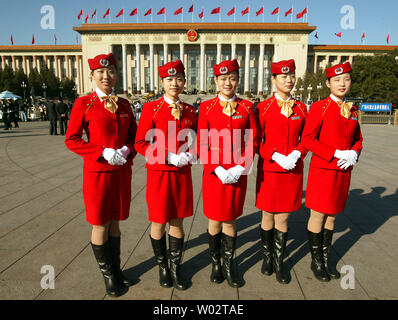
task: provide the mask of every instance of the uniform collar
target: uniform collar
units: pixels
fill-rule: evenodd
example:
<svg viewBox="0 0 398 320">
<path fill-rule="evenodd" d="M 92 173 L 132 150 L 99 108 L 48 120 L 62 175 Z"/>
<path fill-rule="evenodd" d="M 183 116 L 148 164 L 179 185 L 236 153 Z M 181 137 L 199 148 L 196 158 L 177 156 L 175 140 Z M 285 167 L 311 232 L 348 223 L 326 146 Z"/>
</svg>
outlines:
<svg viewBox="0 0 398 320">
<path fill-rule="evenodd" d="M 220 95 L 222 94 L 218 94 L 218 96 L 219 100 L 224 101 L 232 101 L 230 102 L 235 101 L 236 97 L 236 95 L 235 95 L 230 99 L 229 100 L 225 98 L 222 96 Z"/>
<path fill-rule="evenodd" d="M 278 93 L 275 92 L 275 97 L 277 100 L 281 100 L 286 102 L 292 99 L 292 98 L 290 95 L 287 100 L 282 99 L 278 94 Z"/>
<path fill-rule="evenodd" d="M 181 102 L 179 98 L 176 102 L 175 102 L 169 98 L 164 95 L 163 94 L 164 101 L 170 105 L 173 104 L 181 104 Z"/>
<path fill-rule="evenodd" d="M 330 94 L 330 98 L 337 103 L 339 102 L 346 102 L 346 99 L 343 100 L 345 101 L 343 101 L 339 98 L 332 94 Z"/>
<path fill-rule="evenodd" d="M 95 91 L 98 97 L 100 98 L 101 102 L 103 102 L 103 99 L 101 98 L 108 96 L 107 94 L 106 94 L 101 90 L 97 87 Z M 114 94 L 114 89 L 112 89 L 112 91 L 110 95 L 113 96 Z"/>
</svg>

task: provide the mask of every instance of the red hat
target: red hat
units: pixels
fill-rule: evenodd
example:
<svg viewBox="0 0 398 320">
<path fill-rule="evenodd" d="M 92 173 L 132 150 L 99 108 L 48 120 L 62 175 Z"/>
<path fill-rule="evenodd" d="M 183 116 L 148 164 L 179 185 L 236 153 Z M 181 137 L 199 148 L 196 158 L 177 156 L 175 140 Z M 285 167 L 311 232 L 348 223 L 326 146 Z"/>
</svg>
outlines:
<svg viewBox="0 0 398 320">
<path fill-rule="evenodd" d="M 289 59 L 291 60 L 285 60 L 277 62 L 271 63 L 271 73 L 274 74 L 287 74 L 287 73 L 295 71 L 296 68 L 294 59 Z"/>
<path fill-rule="evenodd" d="M 169 62 L 162 66 L 160 66 L 158 67 L 158 71 L 160 78 L 163 78 L 176 75 L 176 74 L 184 72 L 185 68 L 181 60 L 180 59 L 178 60 Z"/>
<path fill-rule="evenodd" d="M 348 61 L 346 62 L 341 64 L 337 64 L 332 67 L 326 69 L 326 75 L 328 79 L 332 77 L 337 76 L 344 73 L 351 72 L 352 70 L 352 68 L 349 62 Z"/>
<path fill-rule="evenodd" d="M 105 67 L 108 67 L 116 64 L 116 60 L 113 54 L 114 53 L 110 53 L 106 55 L 104 54 L 98 55 L 94 58 L 92 59 L 88 59 L 90 70 L 93 70 Z"/>
<path fill-rule="evenodd" d="M 213 67 L 214 75 L 216 76 L 226 74 L 235 71 L 239 70 L 239 65 L 236 58 L 232 60 L 227 60 L 223 61 L 217 65 L 218 64 L 214 64 Z"/>
</svg>

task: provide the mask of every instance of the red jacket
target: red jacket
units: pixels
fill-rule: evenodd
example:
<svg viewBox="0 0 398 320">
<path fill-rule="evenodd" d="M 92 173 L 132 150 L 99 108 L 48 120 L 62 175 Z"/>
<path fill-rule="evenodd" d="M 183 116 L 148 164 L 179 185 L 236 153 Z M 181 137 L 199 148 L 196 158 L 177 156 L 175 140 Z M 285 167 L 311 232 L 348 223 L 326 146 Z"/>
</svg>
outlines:
<svg viewBox="0 0 398 320">
<path fill-rule="evenodd" d="M 119 97 L 117 110 L 114 114 L 104 108 L 104 102 L 102 102 L 95 92 L 92 94 L 78 98 L 75 102 L 72 110 L 66 134 L 65 143 L 70 150 L 82 156 L 84 160 L 84 169 L 91 172 L 95 172 L 119 170 L 122 166 L 115 166 L 111 165 L 101 156 L 104 149 L 109 148 L 119 149 L 126 144 L 131 151 L 124 166 L 133 164 L 132 160 L 136 154 L 134 147 L 134 141 L 137 128 L 136 121 L 129 102 L 125 99 Z M 87 136 L 87 142 L 82 138 L 83 128 Z"/>
<path fill-rule="evenodd" d="M 257 147 L 258 139 L 258 127 L 252 105 L 252 103 L 247 100 L 236 98 L 237 105 L 235 114 L 231 117 L 223 113 L 223 107 L 220 105 L 218 95 L 217 97 L 201 103 L 199 117 L 196 149 L 205 169 L 211 173 L 220 165 L 226 170 L 239 164 L 248 170 L 250 167 L 254 158 Z M 252 130 L 252 135 L 245 143 L 245 129 Z M 225 139 L 219 134 L 223 132 L 228 139 Z M 216 130 L 212 136 L 211 129 Z M 241 129 L 234 132 L 233 129 Z"/>
<path fill-rule="evenodd" d="M 184 106 L 180 120 L 175 120 L 171 113 L 171 108 L 168 107 L 169 105 L 163 97 L 158 100 L 150 102 L 144 104 L 141 116 L 139 121 L 135 143 L 135 147 L 138 153 L 139 153 L 147 158 L 146 168 L 154 170 L 174 171 L 178 171 L 179 168 L 167 162 L 167 156 L 168 152 L 179 154 L 179 153 L 189 151 L 188 142 L 188 138 L 185 134 L 180 140 L 178 134 L 184 129 L 190 129 L 196 132 L 197 124 L 196 114 L 193 106 L 182 102 Z M 149 137 L 145 138 L 148 132 Z M 153 129 L 160 130 L 154 132 Z M 196 139 L 193 135 L 192 139 Z M 153 139 L 153 144 L 150 143 Z"/>
<path fill-rule="evenodd" d="M 302 143 L 307 148 L 314 153 L 311 162 L 311 167 L 346 171 L 337 166 L 338 159 L 334 157 L 335 150 L 355 150 L 359 156 L 362 149 L 362 143 L 363 139 L 358 120 L 357 110 L 354 106 L 351 111 L 351 117 L 348 119 L 340 115 L 340 108 L 337 103 L 329 97 L 326 99 L 313 103 L 311 107 L 303 133 Z M 351 166 L 346 170 L 353 170 Z"/>
<path fill-rule="evenodd" d="M 288 118 L 281 114 L 281 109 L 274 94 L 274 96 L 258 104 L 256 114 L 261 131 L 260 136 L 262 139 L 258 148 L 258 152 L 262 159 L 259 159 L 259 163 L 262 164 L 263 171 L 284 172 L 288 172 L 277 163 L 271 159 L 274 152 L 277 152 L 286 156 L 290 154 L 293 150 L 297 150 L 301 152 L 301 156 L 297 163 L 296 167 L 291 171 L 298 172 L 303 170 L 303 160 L 306 155 L 307 151 L 303 146 L 300 140 L 303 131 L 307 116 L 306 105 L 299 101 L 295 101 L 293 108 L 293 114 Z"/>
</svg>

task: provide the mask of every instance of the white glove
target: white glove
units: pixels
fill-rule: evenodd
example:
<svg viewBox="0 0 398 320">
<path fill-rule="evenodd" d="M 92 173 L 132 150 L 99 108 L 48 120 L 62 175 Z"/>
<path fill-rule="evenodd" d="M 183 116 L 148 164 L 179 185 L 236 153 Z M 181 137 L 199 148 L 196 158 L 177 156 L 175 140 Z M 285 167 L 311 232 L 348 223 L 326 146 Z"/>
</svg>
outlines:
<svg viewBox="0 0 398 320">
<path fill-rule="evenodd" d="M 338 166 L 344 170 L 345 170 L 350 166 L 352 166 L 356 164 L 357 162 L 358 156 L 357 152 L 353 150 L 349 150 L 348 154 L 348 158 L 347 160 L 343 159 L 340 159 L 337 163 Z"/>
<path fill-rule="evenodd" d="M 272 156 L 272 160 L 276 162 L 283 168 L 286 170 L 290 170 L 294 168 L 296 164 L 296 161 L 291 157 L 289 158 L 277 152 L 273 152 L 275 153 Z"/>
<path fill-rule="evenodd" d="M 349 153 L 350 150 L 342 150 L 344 151 L 338 150 L 336 149 L 334 156 L 335 157 L 339 159 L 345 160 L 348 161 Z"/>
<path fill-rule="evenodd" d="M 109 148 L 105 148 L 102 154 L 103 157 L 107 160 L 109 164 L 114 165 L 122 165 L 127 161 L 121 155 L 117 153 L 115 149 Z"/>
<path fill-rule="evenodd" d="M 341 159 L 337 162 L 337 164 L 341 169 L 346 170 L 350 165 L 348 161 Z"/>
<path fill-rule="evenodd" d="M 167 161 L 177 167 L 181 167 L 186 165 L 188 164 L 188 160 L 186 158 L 171 152 L 169 152 L 167 156 Z"/>
<path fill-rule="evenodd" d="M 229 169 L 228 168 L 228 172 L 234 177 L 235 182 L 237 182 L 242 174 L 245 172 L 245 168 L 240 165 L 237 165 Z"/>
<path fill-rule="evenodd" d="M 183 152 L 179 154 L 179 156 L 187 160 L 188 164 L 189 163 L 193 160 L 193 155 L 191 153 L 187 152 Z"/>
<path fill-rule="evenodd" d="M 296 161 L 297 163 L 297 161 L 301 156 L 301 152 L 298 150 L 294 150 L 287 156 L 290 157 Z"/>
<path fill-rule="evenodd" d="M 122 148 L 116 150 L 117 153 L 121 155 L 124 159 L 127 159 L 128 154 L 129 156 L 130 150 L 125 144 Z"/>
<path fill-rule="evenodd" d="M 222 167 L 223 166 L 218 166 L 214 171 L 223 184 L 231 184 L 236 182 L 234 178 L 230 172 Z"/>
</svg>

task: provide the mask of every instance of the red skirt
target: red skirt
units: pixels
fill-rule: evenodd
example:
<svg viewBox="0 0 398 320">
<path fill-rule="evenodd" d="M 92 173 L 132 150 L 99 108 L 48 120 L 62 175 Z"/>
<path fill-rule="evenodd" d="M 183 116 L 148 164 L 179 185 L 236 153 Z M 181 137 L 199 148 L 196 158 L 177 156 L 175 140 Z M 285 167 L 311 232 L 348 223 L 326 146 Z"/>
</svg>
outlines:
<svg viewBox="0 0 398 320">
<path fill-rule="evenodd" d="M 274 213 L 283 212 L 292 212 L 300 209 L 302 204 L 303 182 L 303 173 L 283 172 L 274 172 L 258 170 L 256 182 L 256 207 L 261 210 Z"/>
<path fill-rule="evenodd" d="M 147 170 L 146 198 L 148 209 L 149 221 L 164 224 L 173 219 L 185 218 L 193 215 L 193 190 L 191 173 L 191 169 L 189 166 L 185 166 L 176 171 Z"/>
<path fill-rule="evenodd" d="M 344 209 L 346 202 L 350 185 L 351 171 L 344 171 L 332 170 L 310 167 L 307 185 L 306 194 L 305 206 L 320 213 L 329 214 L 336 214 L 342 212 Z"/>
<path fill-rule="evenodd" d="M 202 183 L 203 201 L 203 211 L 205 216 L 211 220 L 220 221 L 229 221 L 237 219 L 241 214 L 242 216 L 247 186 L 247 175 L 242 175 L 237 183 L 233 184 L 226 184 L 224 185 L 214 172 L 211 174 L 204 170 Z"/>
<path fill-rule="evenodd" d="M 105 224 L 110 220 L 124 220 L 129 217 L 131 194 L 131 187 L 132 169 L 130 165 L 125 165 L 119 170 L 100 172 L 90 172 L 83 170 L 83 195 L 86 212 L 86 220 L 93 225 L 101 225 Z"/>
</svg>

